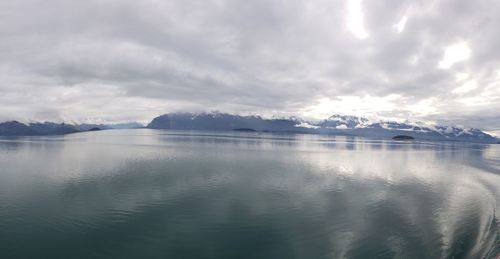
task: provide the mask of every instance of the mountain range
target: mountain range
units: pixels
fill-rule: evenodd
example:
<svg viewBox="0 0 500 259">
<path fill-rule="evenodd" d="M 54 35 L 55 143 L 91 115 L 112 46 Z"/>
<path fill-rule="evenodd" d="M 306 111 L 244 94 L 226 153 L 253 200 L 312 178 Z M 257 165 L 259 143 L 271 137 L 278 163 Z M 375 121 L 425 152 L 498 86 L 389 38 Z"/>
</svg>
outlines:
<svg viewBox="0 0 500 259">
<path fill-rule="evenodd" d="M 47 122 L 23 123 L 16 121 L 9 121 L 7 122 L 0 123 L 0 136 L 26 136 L 49 135 L 61 135 L 74 133 L 95 130 L 115 129 L 134 128 L 143 128 L 144 126 L 138 123 L 108 124 L 75 124 L 59 123 Z"/>
<path fill-rule="evenodd" d="M 340 115 L 334 115 L 325 120 L 314 122 L 304 120 L 294 117 L 290 118 L 266 119 L 259 116 L 244 116 L 221 113 L 213 112 L 215 113 L 172 113 L 159 116 L 153 119 L 146 128 L 157 129 L 196 130 L 227 131 L 230 130 L 238 130 L 283 133 L 299 133 L 322 134 L 352 136 L 360 136 L 372 138 L 391 138 L 397 135 L 401 135 L 410 136 L 416 139 L 435 140 L 461 141 L 483 143 L 498 143 L 498 139 L 478 129 L 472 128 L 468 129 L 464 129 L 460 127 L 428 125 L 422 123 L 412 122 L 402 122 L 378 120 L 374 121 L 363 117 Z"/>
<path fill-rule="evenodd" d="M 319 134 L 353 136 L 388 139 L 400 135 L 412 137 L 416 139 L 433 140 L 460 141 L 482 143 L 500 143 L 498 139 L 478 129 L 473 128 L 467 129 L 460 127 L 431 125 L 417 122 L 399 122 L 387 120 L 372 120 L 362 117 L 342 115 L 334 115 L 324 120 L 318 121 L 308 121 L 296 117 L 267 119 L 260 116 L 244 116 L 225 113 L 214 112 L 210 113 L 168 113 L 155 118 L 145 127 L 152 129 L 193 130 L 218 131 L 239 131 L 285 133 Z M 47 122 L 39 123 L 23 123 L 15 121 L 0 123 L 0 136 L 60 135 L 86 131 L 111 129 L 144 128 L 142 124 L 137 123 L 111 124 L 72 124 Z"/>
</svg>

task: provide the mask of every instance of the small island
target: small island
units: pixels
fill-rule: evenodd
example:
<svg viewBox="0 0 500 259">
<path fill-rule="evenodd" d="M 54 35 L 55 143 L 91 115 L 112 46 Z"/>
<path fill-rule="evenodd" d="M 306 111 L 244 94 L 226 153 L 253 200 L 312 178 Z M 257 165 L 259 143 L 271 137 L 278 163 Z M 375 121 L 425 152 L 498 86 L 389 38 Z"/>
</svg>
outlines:
<svg viewBox="0 0 500 259">
<path fill-rule="evenodd" d="M 100 131 L 103 129 L 96 127 L 94 127 L 88 130 L 89 131 Z"/>
<path fill-rule="evenodd" d="M 415 140 L 415 138 L 411 136 L 403 135 L 399 135 L 395 136 L 392 138 L 393 140 L 402 141 L 410 141 Z"/>
<path fill-rule="evenodd" d="M 237 129 L 233 129 L 233 131 L 248 132 L 257 132 L 257 130 L 250 128 L 235 128 Z"/>
</svg>

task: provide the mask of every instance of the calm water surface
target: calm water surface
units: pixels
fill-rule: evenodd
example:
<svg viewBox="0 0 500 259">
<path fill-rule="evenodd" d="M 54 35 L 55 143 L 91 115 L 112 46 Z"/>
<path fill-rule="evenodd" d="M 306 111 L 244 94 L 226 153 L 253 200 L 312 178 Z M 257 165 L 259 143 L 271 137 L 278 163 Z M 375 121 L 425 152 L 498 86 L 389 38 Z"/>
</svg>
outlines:
<svg viewBox="0 0 500 259">
<path fill-rule="evenodd" d="M 249 133 L 215 133 L 143 130 L 116 130 L 82 133 L 56 137 L 0 138 L 0 258 L 473 258 L 495 258 L 500 252 L 499 222 L 500 196 L 500 145 L 486 145 L 434 142 L 407 143 L 309 135 L 280 135 Z"/>
</svg>

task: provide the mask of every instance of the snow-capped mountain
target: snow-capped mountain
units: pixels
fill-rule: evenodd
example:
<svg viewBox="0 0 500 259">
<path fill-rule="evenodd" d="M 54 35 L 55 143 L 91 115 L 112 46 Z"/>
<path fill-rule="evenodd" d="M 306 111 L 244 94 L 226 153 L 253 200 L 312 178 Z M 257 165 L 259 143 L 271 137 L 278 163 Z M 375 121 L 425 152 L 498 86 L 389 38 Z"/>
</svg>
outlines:
<svg viewBox="0 0 500 259">
<path fill-rule="evenodd" d="M 318 125 L 318 126 L 326 128 L 339 129 L 349 129 L 364 128 L 370 125 L 370 121 L 366 118 L 359 117 L 346 115 L 338 115 L 336 114 L 323 121 L 321 121 Z"/>
<path fill-rule="evenodd" d="M 318 122 L 310 122 L 296 117 L 288 118 L 281 118 L 265 119 L 259 116 L 243 116 L 217 112 L 215 113 L 173 113 L 167 114 L 154 118 L 147 127 L 154 129 L 199 130 L 225 131 L 246 129 L 246 130 L 266 132 L 284 132 L 339 135 L 356 136 L 361 136 L 373 138 L 391 138 L 397 135 L 403 135 L 410 136 L 416 139 L 437 140 L 463 141 L 485 143 L 498 143 L 497 139 L 485 133 L 478 129 L 464 129 L 457 127 L 427 125 L 423 123 L 413 122 L 403 122 L 376 120 L 361 117 L 344 115 L 334 115 L 325 120 Z"/>
<path fill-rule="evenodd" d="M 371 120 L 363 117 L 340 115 L 334 115 L 329 118 L 317 124 L 324 131 L 338 134 L 343 132 L 350 135 L 357 135 L 377 137 L 385 137 L 393 135 L 407 135 L 416 138 L 436 140 L 451 140 L 492 143 L 496 143 L 497 139 L 490 135 L 478 129 L 473 128 L 465 129 L 459 127 L 447 126 L 439 126 L 431 125 L 420 122 L 402 122 L 378 120 Z"/>
</svg>

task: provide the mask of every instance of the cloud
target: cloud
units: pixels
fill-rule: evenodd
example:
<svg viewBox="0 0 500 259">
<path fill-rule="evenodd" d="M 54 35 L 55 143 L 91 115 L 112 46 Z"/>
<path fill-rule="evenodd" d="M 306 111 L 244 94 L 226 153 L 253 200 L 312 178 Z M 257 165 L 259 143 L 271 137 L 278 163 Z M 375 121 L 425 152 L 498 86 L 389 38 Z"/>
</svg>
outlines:
<svg viewBox="0 0 500 259">
<path fill-rule="evenodd" d="M 211 110 L 269 115 L 295 115 L 319 118 L 330 112 L 373 114 L 406 119 L 433 120 L 479 127 L 491 130 L 500 129 L 498 85 L 500 66 L 500 37 L 496 31 L 500 24 L 500 3 L 492 0 L 466 1 L 389 1 L 334 0 L 300 1 L 267 0 L 245 1 L 241 0 L 171 1 L 92 0 L 80 1 L 5 0 L 0 3 L 2 21 L 0 28 L 0 119 L 98 121 L 147 121 L 161 113 L 184 110 L 196 111 Z M 472 120 L 483 117 L 499 119 Z M 472 89 L 467 82 L 475 82 Z"/>
<path fill-rule="evenodd" d="M 396 31 L 398 33 L 402 33 L 404 31 L 406 24 L 408 20 L 408 18 L 407 16 L 403 16 L 400 21 L 396 24 L 393 25 L 393 27 Z"/>
<path fill-rule="evenodd" d="M 469 48 L 467 43 L 463 42 L 459 43 L 458 43 L 448 46 L 445 51 L 443 59 L 439 62 L 439 68 L 444 69 L 449 69 L 453 64 L 464 61 L 470 58 L 471 52 L 470 48 Z"/>
<path fill-rule="evenodd" d="M 365 39 L 369 36 L 364 26 L 364 22 L 362 6 L 362 1 L 360 0 L 349 0 L 348 3 L 347 19 L 346 20 L 347 26 L 352 33 L 357 37 L 360 39 Z"/>
<path fill-rule="evenodd" d="M 477 83 L 475 80 L 472 80 L 468 81 L 461 86 L 453 90 L 452 93 L 459 94 L 467 93 L 477 88 Z"/>
</svg>

